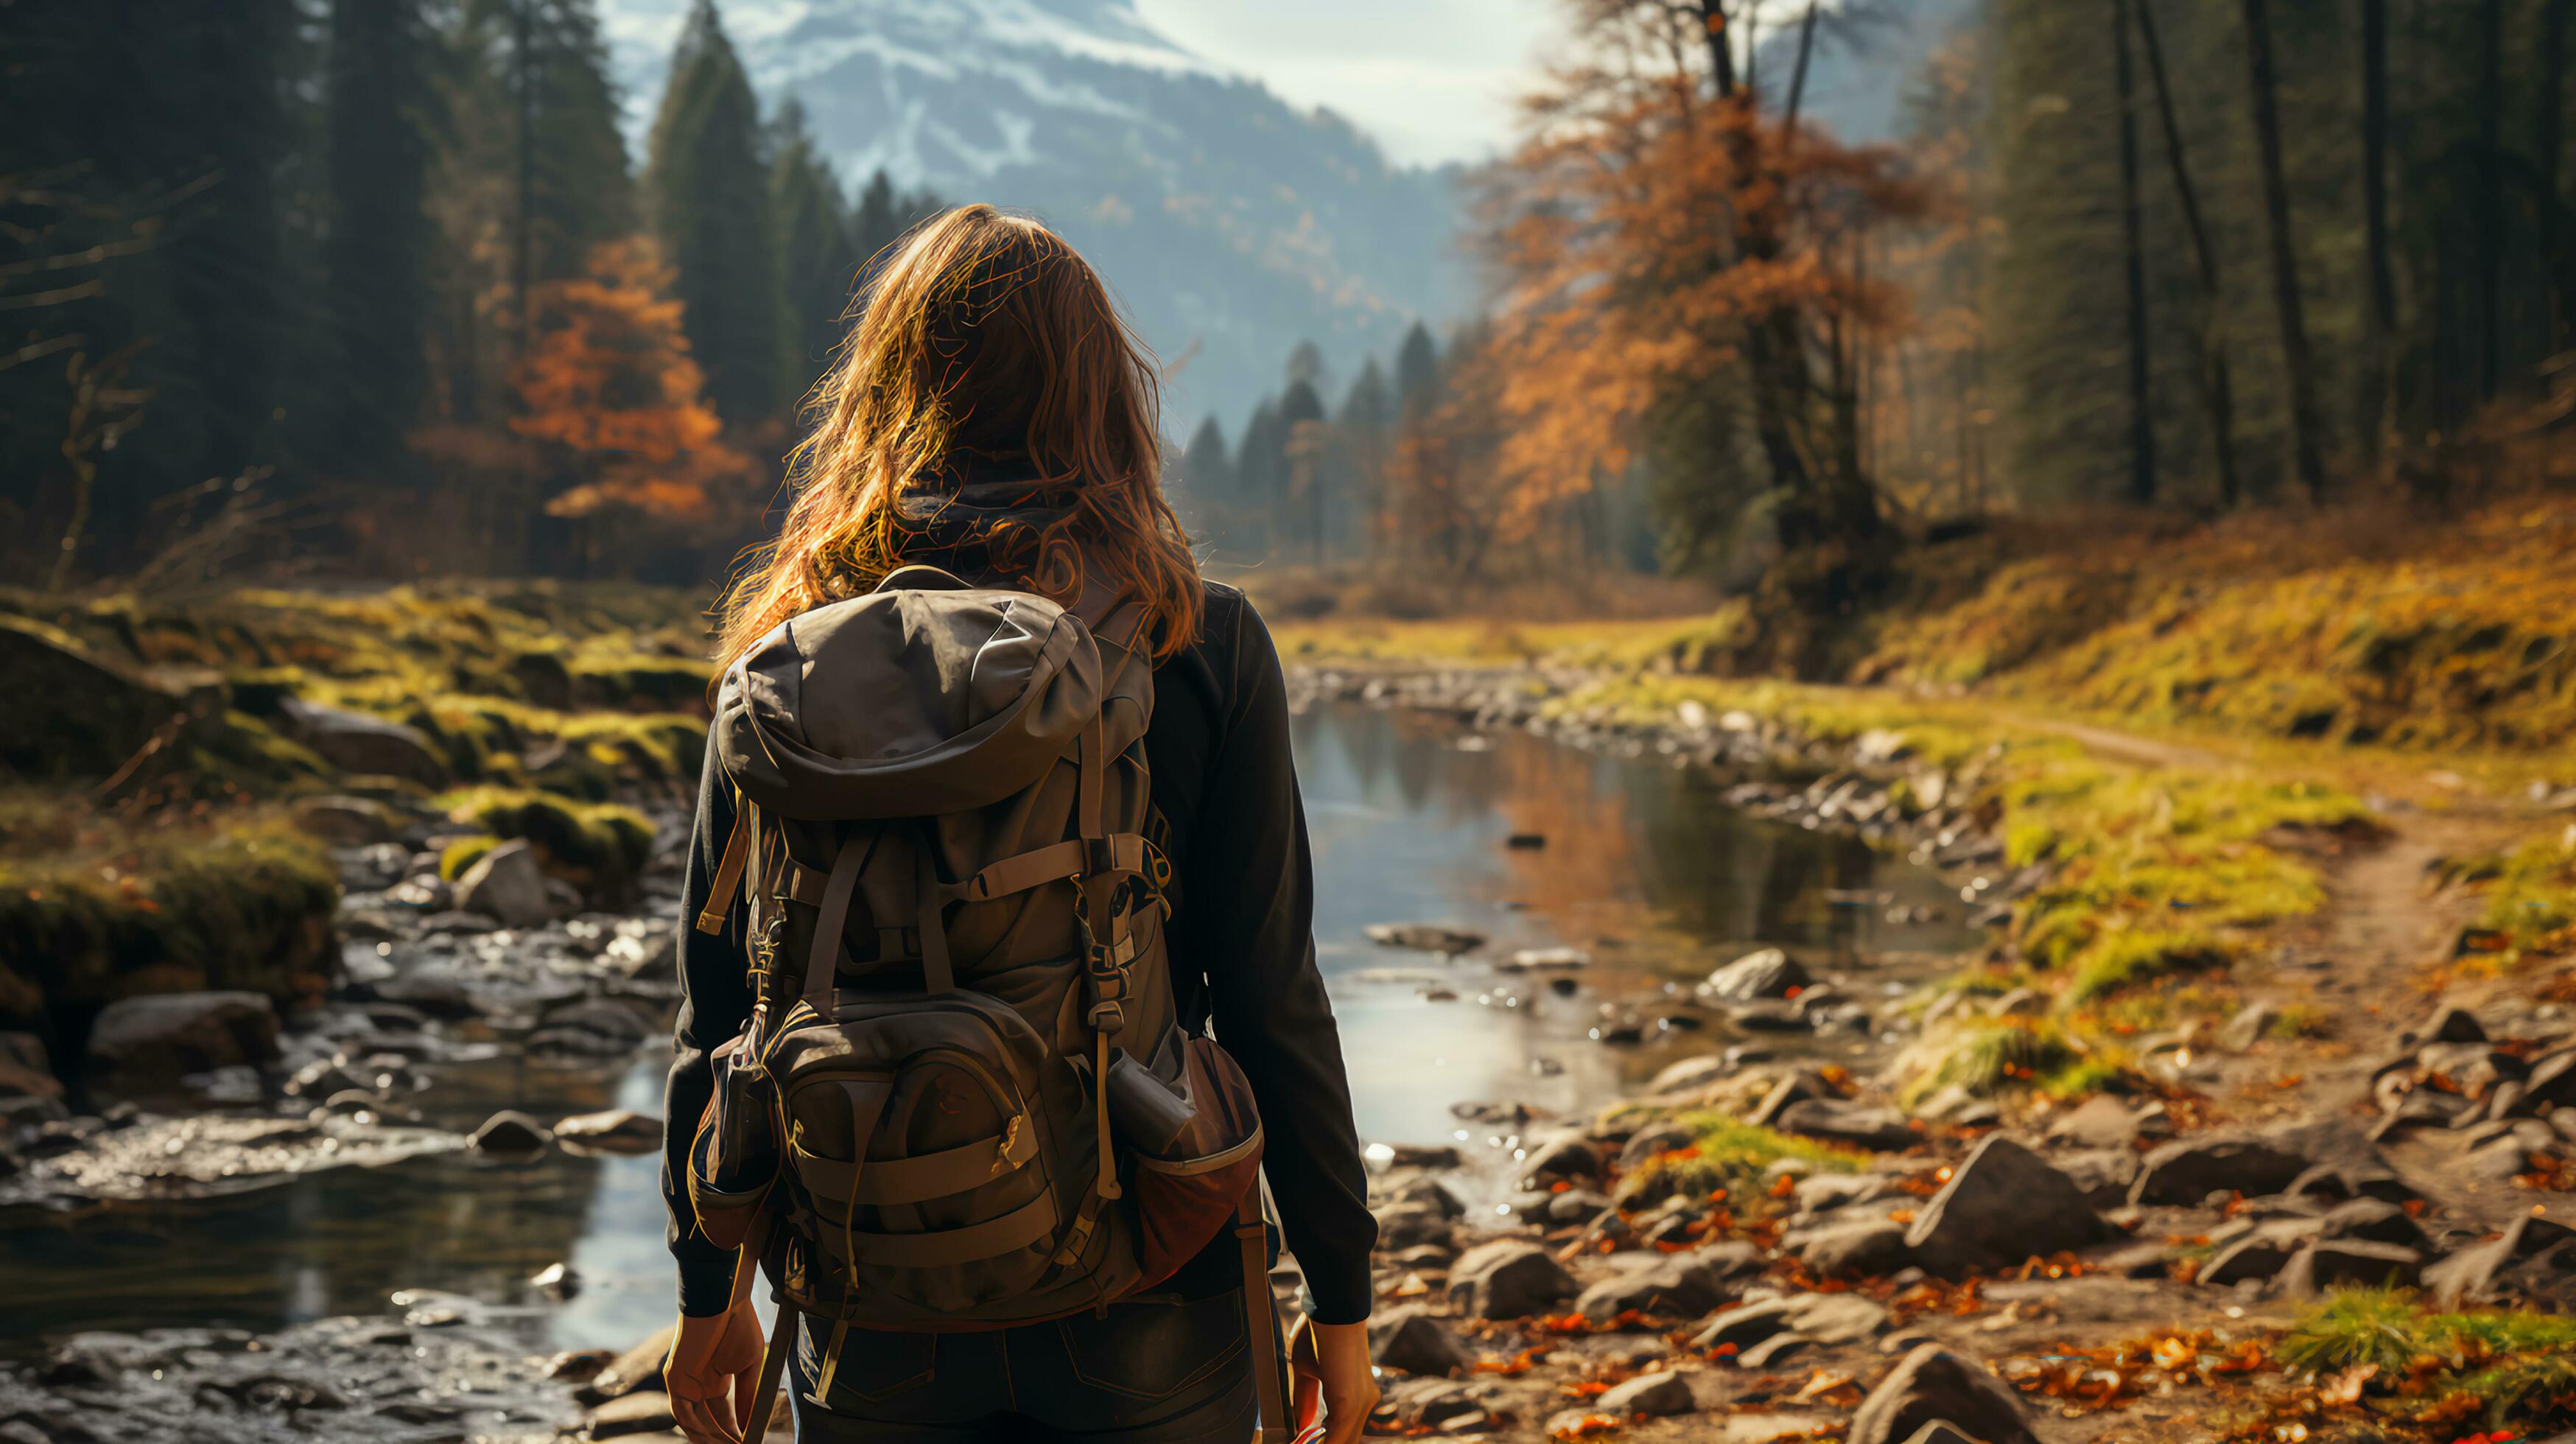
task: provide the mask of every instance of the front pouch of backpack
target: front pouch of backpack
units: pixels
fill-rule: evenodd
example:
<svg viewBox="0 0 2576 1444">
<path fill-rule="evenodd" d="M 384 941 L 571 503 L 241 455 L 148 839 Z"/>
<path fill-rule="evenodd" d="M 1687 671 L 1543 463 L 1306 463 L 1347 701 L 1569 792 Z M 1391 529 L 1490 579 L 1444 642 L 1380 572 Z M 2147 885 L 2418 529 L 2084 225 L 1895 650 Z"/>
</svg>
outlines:
<svg viewBox="0 0 2576 1444">
<path fill-rule="evenodd" d="M 716 1083 L 690 1151 L 687 1184 L 701 1232 L 721 1249 L 741 1248 L 766 1202 L 781 1168 L 777 1081 L 739 1037 L 719 1047 L 712 1058 Z"/>
<path fill-rule="evenodd" d="M 1140 1288 L 1168 1278 L 1234 1221 L 1241 1198 L 1256 1185 L 1264 1140 L 1250 1085 L 1237 1063 L 1212 1038 L 1180 1038 L 1177 1060 L 1150 1069 L 1122 1057 L 1111 1073 L 1111 1110 L 1133 1162 L 1131 1195 L 1138 1229 Z"/>
</svg>

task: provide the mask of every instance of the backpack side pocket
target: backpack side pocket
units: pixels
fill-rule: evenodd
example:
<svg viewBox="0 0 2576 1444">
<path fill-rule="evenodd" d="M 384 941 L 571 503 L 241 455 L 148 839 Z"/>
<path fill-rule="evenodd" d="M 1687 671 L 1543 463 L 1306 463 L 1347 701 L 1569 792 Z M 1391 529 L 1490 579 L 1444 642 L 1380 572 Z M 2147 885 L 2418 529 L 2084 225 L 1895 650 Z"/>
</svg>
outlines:
<svg viewBox="0 0 2576 1444">
<path fill-rule="evenodd" d="M 1263 1133 L 1249 1083 L 1236 1062 L 1211 1038 L 1189 1037 L 1182 1040 L 1177 1097 L 1188 1118 L 1173 1135 L 1149 1148 L 1134 1140 L 1129 1145 L 1134 1164 L 1130 1194 L 1138 1227 L 1140 1289 L 1165 1279 L 1205 1248 L 1235 1217 L 1242 1197 L 1256 1185 L 1263 1149 Z M 1144 1081 L 1171 1088 L 1148 1072 Z"/>
<path fill-rule="evenodd" d="M 780 1173 L 777 1084 L 763 1061 L 738 1037 L 719 1048 L 714 1055 L 715 1086 L 689 1152 L 688 1189 L 701 1231 L 721 1249 L 741 1248 Z"/>
</svg>

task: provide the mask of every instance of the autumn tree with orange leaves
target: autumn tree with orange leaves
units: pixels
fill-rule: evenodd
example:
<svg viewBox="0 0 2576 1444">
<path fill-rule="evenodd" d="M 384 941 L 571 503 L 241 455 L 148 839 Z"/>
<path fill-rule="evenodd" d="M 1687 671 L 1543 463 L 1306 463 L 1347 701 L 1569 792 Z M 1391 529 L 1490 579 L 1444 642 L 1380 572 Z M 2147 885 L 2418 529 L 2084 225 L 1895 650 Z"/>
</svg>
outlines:
<svg viewBox="0 0 2576 1444">
<path fill-rule="evenodd" d="M 1635 465 L 1647 470 L 1675 560 L 1714 566 L 1752 529 L 1777 541 L 1782 603 L 1818 614 L 1847 608 L 1870 590 L 1892 556 L 1897 536 L 1862 458 L 1857 362 L 1866 336 L 1902 322 L 1901 295 L 1858 265 L 1870 228 L 1919 217 L 1927 199 L 1885 150 L 1848 148 L 1767 108 L 1731 64 L 1716 0 L 1575 0 L 1587 60 L 1559 70 L 1529 108 L 1530 137 L 1499 171 L 1486 202 L 1487 235 L 1502 277 L 1493 338 L 1506 535 L 1533 530 L 1573 498 Z"/>
<path fill-rule="evenodd" d="M 539 444 L 555 479 L 544 512 L 558 518 L 612 518 L 695 527 L 742 508 L 725 493 L 748 472 L 747 458 L 721 441 L 721 422 L 702 396 L 703 377 L 681 329 L 681 303 L 667 297 L 671 274 L 647 241 L 627 238 L 596 247 L 586 276 L 541 284 L 532 292 L 536 337 L 511 378 L 520 413 L 509 420 L 511 430 Z"/>
</svg>

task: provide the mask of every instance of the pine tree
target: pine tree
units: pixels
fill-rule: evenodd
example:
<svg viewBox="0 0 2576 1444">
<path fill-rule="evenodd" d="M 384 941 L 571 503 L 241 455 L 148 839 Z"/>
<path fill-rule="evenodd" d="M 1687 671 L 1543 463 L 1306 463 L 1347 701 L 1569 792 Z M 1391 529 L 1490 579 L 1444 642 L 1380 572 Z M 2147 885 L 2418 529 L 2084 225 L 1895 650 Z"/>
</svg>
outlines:
<svg viewBox="0 0 2576 1444">
<path fill-rule="evenodd" d="M 691 349 L 706 378 L 706 393 L 729 428 L 751 428 L 783 418 L 779 359 L 784 354 L 777 243 L 757 102 L 711 0 L 696 0 L 683 26 L 652 135 L 646 187 L 654 228 L 677 275 L 676 288 Z"/>
<path fill-rule="evenodd" d="M 1389 432 L 1394 413 L 1393 397 L 1383 369 L 1374 355 L 1368 357 L 1343 398 L 1334 419 L 1337 445 L 1337 488 L 1349 518 L 1334 530 L 1344 537 L 1357 530 L 1363 543 L 1368 540 L 1381 500 L 1383 470 L 1390 440 Z"/>
<path fill-rule="evenodd" d="M 1311 359 L 1316 370 L 1320 370 L 1320 353 L 1307 341 L 1291 356 L 1291 379 L 1280 399 L 1278 412 L 1283 434 L 1282 466 L 1275 483 L 1271 542 L 1274 556 L 1291 532 L 1290 515 L 1299 517 L 1293 528 L 1308 545 L 1310 561 L 1322 563 L 1329 501 L 1328 470 L 1324 465 L 1325 409 L 1316 386 L 1298 363 L 1301 358 Z"/>
<path fill-rule="evenodd" d="M 325 447 L 333 463 L 346 467 L 378 466 L 397 453 L 428 388 L 425 342 L 429 293 L 427 265 L 433 230 L 422 206 L 430 156 L 432 44 L 416 0 L 336 0 L 331 9 L 325 92 L 328 204 L 323 260 L 335 390 Z"/>
<path fill-rule="evenodd" d="M 816 151 L 800 104 L 790 98 L 777 116 L 770 189 L 780 231 L 780 267 L 789 349 L 785 359 L 788 395 L 800 395 L 810 387 L 843 333 L 842 319 L 848 306 L 857 256 L 843 195 L 828 162 Z"/>
<path fill-rule="evenodd" d="M 1181 460 L 1180 477 L 1183 489 L 1203 512 L 1222 504 L 1232 490 L 1231 466 L 1222 429 L 1216 417 L 1212 414 L 1205 418 L 1190 440 Z"/>
<path fill-rule="evenodd" d="M 1395 367 L 1395 387 L 1404 417 L 1418 416 L 1434 399 L 1438 388 L 1439 358 L 1432 338 L 1424 325 L 1417 320 L 1407 331 L 1400 344 Z"/>
<path fill-rule="evenodd" d="M 871 176 L 863 189 L 855 208 L 851 226 L 853 243 L 862 263 L 872 260 L 899 237 L 904 227 L 900 200 L 887 172 L 880 167 Z"/>
<path fill-rule="evenodd" d="M 1265 398 L 1247 421 L 1232 474 L 1229 538 L 1236 546 L 1256 555 L 1273 543 L 1282 519 L 1274 514 L 1277 499 L 1288 483 L 1288 428 L 1281 416 L 1277 400 Z"/>
<path fill-rule="evenodd" d="M 633 233 L 638 220 L 627 154 L 619 125 L 620 100 L 608 73 L 608 60 L 593 0 L 477 0 L 482 6 L 507 6 L 512 34 L 507 61 L 517 112 L 516 160 L 524 175 L 520 212 L 530 284 L 582 276 L 597 246 Z"/>
<path fill-rule="evenodd" d="M 175 50 L 170 67 L 134 76 L 139 92 L 154 90 L 161 102 L 145 119 L 167 130 L 148 143 L 180 161 L 161 175 L 168 184 L 202 189 L 170 226 L 166 280 L 177 326 L 151 352 L 167 384 L 158 386 L 157 422 L 166 425 L 183 406 L 191 413 L 201 441 L 193 466 L 196 477 L 232 476 L 274 457 L 275 422 L 290 403 L 288 326 L 312 317 L 296 303 L 295 265 L 281 226 L 280 159 L 291 154 L 300 130 L 289 82 L 303 70 L 294 0 L 244 0 L 233 4 L 176 6 L 163 34 Z"/>
</svg>

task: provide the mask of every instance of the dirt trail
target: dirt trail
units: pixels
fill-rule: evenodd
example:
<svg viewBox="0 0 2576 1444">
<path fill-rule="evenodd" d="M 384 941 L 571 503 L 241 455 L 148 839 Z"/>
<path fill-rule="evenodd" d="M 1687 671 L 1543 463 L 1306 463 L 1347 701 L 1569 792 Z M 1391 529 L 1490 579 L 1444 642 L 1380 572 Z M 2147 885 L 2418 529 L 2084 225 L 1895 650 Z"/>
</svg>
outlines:
<svg viewBox="0 0 2576 1444">
<path fill-rule="evenodd" d="M 2247 764 L 2192 745 L 2150 738 L 2113 729 L 2043 716 L 2018 713 L 2001 713 L 1998 718 L 2010 724 L 2066 737 L 2106 760 L 2147 768 L 2194 768 L 2214 770 L 2236 770 Z"/>
</svg>

